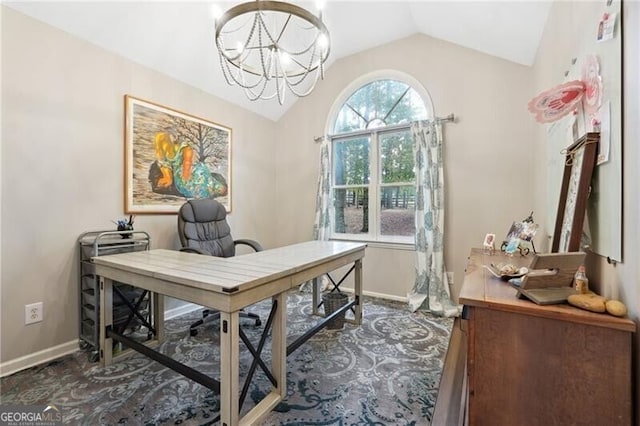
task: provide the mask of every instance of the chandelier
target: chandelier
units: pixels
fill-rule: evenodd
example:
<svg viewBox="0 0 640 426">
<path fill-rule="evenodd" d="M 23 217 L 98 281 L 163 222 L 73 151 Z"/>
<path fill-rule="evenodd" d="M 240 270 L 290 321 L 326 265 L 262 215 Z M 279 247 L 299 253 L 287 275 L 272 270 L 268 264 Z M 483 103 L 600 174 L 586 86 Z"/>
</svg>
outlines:
<svg viewBox="0 0 640 426">
<path fill-rule="evenodd" d="M 216 20 L 215 31 L 215 39 L 223 74 L 228 84 L 241 86 L 250 100 L 277 98 L 280 105 L 284 103 L 286 89 L 299 97 L 307 96 L 314 88 L 319 78 L 324 78 L 324 64 L 328 57 L 330 47 L 328 30 L 322 21 L 321 10 L 317 16 L 300 7 L 289 3 L 277 1 L 257 0 L 232 7 Z"/>
</svg>

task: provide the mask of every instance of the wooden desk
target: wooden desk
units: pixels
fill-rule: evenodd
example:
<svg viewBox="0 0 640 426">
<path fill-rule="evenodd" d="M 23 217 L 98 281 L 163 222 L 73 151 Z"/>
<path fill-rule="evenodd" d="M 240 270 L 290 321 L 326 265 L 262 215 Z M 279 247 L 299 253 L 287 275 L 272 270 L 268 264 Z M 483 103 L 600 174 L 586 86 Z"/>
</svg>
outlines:
<svg viewBox="0 0 640 426">
<path fill-rule="evenodd" d="M 219 310 L 221 331 L 220 346 L 221 358 L 220 383 L 141 345 L 135 349 L 220 393 L 221 407 L 221 425 L 255 424 L 286 396 L 286 291 L 304 282 L 351 263 L 355 263 L 355 297 L 352 303 L 356 325 L 361 323 L 362 265 L 366 244 L 345 242 L 328 242 L 312 241 L 230 258 L 220 258 L 167 250 L 155 250 L 95 257 L 96 273 L 101 279 L 100 353 L 102 366 L 110 364 L 113 340 L 122 338 L 111 331 L 111 293 L 113 280 L 126 283 L 158 293 Z M 239 310 L 269 297 L 273 299 L 272 360 L 271 373 L 274 378 L 272 391 L 240 420 L 239 354 Z"/>
<path fill-rule="evenodd" d="M 480 249 L 473 249 L 469 258 L 459 301 L 466 306 L 468 321 L 467 361 L 468 377 L 468 419 L 470 425 L 630 425 L 632 416 L 631 390 L 632 376 L 631 346 L 635 323 L 630 320 L 581 310 L 566 304 L 540 306 L 529 301 L 516 298 L 516 290 L 507 283 L 493 276 L 483 265 L 508 261 L 526 266 L 532 257 L 507 257 L 499 253 L 489 257 Z"/>
</svg>

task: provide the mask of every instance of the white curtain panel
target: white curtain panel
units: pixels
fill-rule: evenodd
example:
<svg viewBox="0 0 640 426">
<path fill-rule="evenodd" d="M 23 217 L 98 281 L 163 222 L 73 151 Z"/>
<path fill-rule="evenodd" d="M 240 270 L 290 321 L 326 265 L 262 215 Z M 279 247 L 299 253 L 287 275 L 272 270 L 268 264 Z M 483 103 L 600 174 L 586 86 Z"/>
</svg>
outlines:
<svg viewBox="0 0 640 426">
<path fill-rule="evenodd" d="M 441 124 L 436 121 L 422 121 L 412 123 L 411 129 L 414 140 L 414 150 L 416 181 L 416 197 L 415 220 L 416 274 L 414 286 L 408 295 L 410 311 L 426 310 L 436 315 L 451 317 L 460 315 L 461 307 L 452 302 L 444 260 L 444 227 L 445 201 L 443 165 L 442 132 Z"/>
</svg>

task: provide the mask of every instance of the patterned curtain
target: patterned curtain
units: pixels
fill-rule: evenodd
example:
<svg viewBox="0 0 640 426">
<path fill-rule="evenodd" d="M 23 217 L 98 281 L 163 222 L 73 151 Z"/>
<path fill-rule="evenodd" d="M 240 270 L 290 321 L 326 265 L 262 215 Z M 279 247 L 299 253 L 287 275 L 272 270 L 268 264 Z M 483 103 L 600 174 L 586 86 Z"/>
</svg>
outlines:
<svg viewBox="0 0 640 426">
<path fill-rule="evenodd" d="M 414 140 L 414 152 L 416 176 L 415 240 L 416 254 L 416 277 L 412 291 L 408 294 L 410 311 L 414 312 L 419 309 L 427 310 L 434 314 L 448 317 L 460 315 L 461 308 L 452 302 L 444 260 L 444 181 L 442 147 L 442 133 L 441 124 L 436 121 L 420 122 L 412 122 L 411 129 Z"/>
<path fill-rule="evenodd" d="M 321 143 L 320 158 L 320 171 L 317 184 L 316 209 L 313 233 L 314 240 L 328 240 L 331 231 L 330 216 L 330 193 L 331 183 L 330 170 L 331 172 L 329 149 L 329 138 L 325 137 Z"/>
<path fill-rule="evenodd" d="M 328 137 L 324 137 L 321 144 L 320 153 L 320 169 L 317 184 L 316 207 L 313 231 L 313 237 L 315 240 L 326 241 L 329 239 L 331 228 L 330 211 L 331 195 L 331 178 L 330 174 L 331 170 L 329 149 L 330 145 Z M 302 284 L 298 290 L 308 292 L 312 291 L 312 282 L 309 281 Z M 321 290 L 324 291 L 328 285 L 326 277 L 324 275 L 321 279 Z"/>
</svg>

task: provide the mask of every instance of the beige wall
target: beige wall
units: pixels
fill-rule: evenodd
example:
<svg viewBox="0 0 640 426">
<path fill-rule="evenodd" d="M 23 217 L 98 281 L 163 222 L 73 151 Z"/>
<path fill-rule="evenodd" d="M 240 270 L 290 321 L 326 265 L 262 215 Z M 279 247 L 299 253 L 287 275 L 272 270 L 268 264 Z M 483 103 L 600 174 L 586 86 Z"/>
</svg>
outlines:
<svg viewBox="0 0 640 426">
<path fill-rule="evenodd" d="M 122 217 L 123 95 L 127 93 L 219 122 L 233 128 L 233 212 L 230 218 L 237 236 L 253 236 L 269 247 L 305 240 L 311 237 L 319 147 L 312 138 L 323 133 L 331 105 L 348 84 L 362 75 L 382 69 L 397 69 L 419 80 L 430 93 L 438 115 L 454 112 L 460 121 L 445 127 L 448 195 L 447 262 L 456 275 L 453 293 L 456 297 L 468 249 L 479 244 L 486 232 L 504 233 L 511 220 L 523 217 L 532 209 L 527 194 L 532 186 L 530 165 L 525 160 L 530 147 L 530 121 L 524 108 L 515 114 L 511 105 L 524 105 L 530 94 L 525 87 L 531 76 L 530 69 L 431 38 L 418 35 L 338 61 L 310 97 L 302 99 L 276 124 L 3 7 L 2 12 L 2 220 L 2 344 L 0 358 L 3 362 L 74 340 L 77 336 L 77 268 L 76 237 L 84 231 L 111 228 L 111 220 Z M 365 264 L 367 291 L 404 298 L 413 281 L 413 252 L 371 246 Z M 139 216 L 135 225 L 153 235 L 153 247 L 177 247 L 174 215 Z M 45 301 L 43 323 L 23 326 L 24 304 Z M 514 190 L 511 182 L 515 175 L 527 189 Z"/>
<path fill-rule="evenodd" d="M 636 236 L 640 235 L 640 196 L 637 183 L 640 182 L 640 148 L 638 142 L 640 138 L 640 124 L 638 120 L 640 116 L 640 2 L 625 2 L 623 12 L 625 19 L 624 56 L 624 110 L 625 124 L 623 136 L 624 149 L 623 174 L 623 255 L 627 259 L 620 269 L 613 268 L 602 259 L 598 259 L 603 270 L 601 281 L 609 280 L 609 276 L 614 277 L 610 280 L 620 289 L 620 298 L 629 305 L 630 315 L 636 322 L 637 330 L 634 336 L 635 386 L 635 399 L 634 403 L 636 424 L 640 422 L 640 265 L 637 259 L 640 252 L 640 239 Z"/>
<path fill-rule="evenodd" d="M 230 220 L 236 236 L 257 238 L 268 248 L 276 245 L 271 215 L 275 208 L 274 179 L 275 123 L 36 21 L 2 6 L 2 214 L 1 362 L 7 361 L 78 339 L 78 262 L 76 239 L 83 231 L 113 228 L 111 221 L 123 217 L 123 142 L 124 94 L 130 94 L 221 123 L 233 129 L 232 156 L 233 211 Z M 153 248 L 177 248 L 176 215 L 141 216 L 136 217 L 136 229 L 150 231 Z M 44 300 L 44 322 L 24 326 L 24 305 Z"/>
<path fill-rule="evenodd" d="M 438 116 L 455 113 L 459 123 L 445 125 L 445 149 L 447 197 L 446 262 L 455 275 L 453 294 L 457 296 L 469 248 L 480 244 L 486 231 L 503 236 L 512 220 L 521 219 L 534 209 L 537 222 L 543 219 L 545 197 L 540 142 L 544 135 L 525 108 L 528 101 L 537 92 L 532 81 L 540 82 L 554 75 L 554 63 L 534 70 L 418 34 L 335 62 L 310 96 L 301 100 L 276 124 L 1 6 L 2 22 L 2 75 L 1 216 L 0 363 L 77 339 L 77 270 L 76 237 L 84 231 L 111 227 L 111 220 L 122 217 L 123 95 L 127 93 L 219 122 L 234 128 L 233 155 L 234 211 L 230 218 L 237 237 L 256 237 L 269 248 L 311 238 L 319 149 L 312 139 L 324 133 L 331 104 L 351 82 L 368 73 L 386 69 L 400 70 L 418 80 L 430 93 Z M 413 252 L 372 246 L 365 257 L 365 290 L 404 298 L 413 281 Z M 640 311 L 640 267 L 632 261 L 640 249 L 637 238 L 624 238 L 625 263 L 613 268 L 600 259 L 597 280 L 618 291 L 636 320 Z M 625 236 L 639 235 L 640 199 L 637 193 L 639 150 L 633 142 L 639 140 L 638 124 L 628 118 L 625 130 L 624 222 Z M 626 84 L 626 117 L 638 117 L 640 16 L 638 3 L 627 4 Z M 175 216 L 138 216 L 137 227 L 151 232 L 154 247 L 176 248 Z M 24 304 L 45 301 L 45 322 L 24 327 Z M 560 50 L 565 40 L 555 40 Z"/>
<path fill-rule="evenodd" d="M 629 315 L 638 325 L 640 314 L 640 266 L 637 261 L 640 250 L 640 241 L 637 237 L 640 233 L 640 197 L 638 191 L 640 152 L 638 141 L 640 137 L 640 127 L 637 119 L 640 115 L 639 101 L 640 97 L 640 4 L 636 2 L 625 2 L 623 14 L 624 18 L 624 70 L 623 97 L 624 101 L 623 156 L 623 262 L 615 266 L 609 265 L 604 257 L 589 254 L 587 265 L 592 289 L 605 296 L 622 300 L 629 307 Z M 562 82 L 563 73 L 581 42 L 578 38 L 585 34 L 585 23 L 576 17 L 584 15 L 575 11 L 576 3 L 556 2 L 552 8 L 534 68 L 537 89 L 542 90 Z M 535 163 L 546 164 L 544 149 L 546 126 L 539 126 L 536 130 L 536 139 Z M 546 192 L 545 181 L 537 181 L 535 189 L 537 209 L 545 209 Z M 636 368 L 640 362 L 640 340 L 637 332 L 634 337 L 634 349 Z M 592 3 L 580 3 L 579 6 L 602 9 L 606 6 L 602 1 Z M 636 392 L 635 407 L 640 407 L 640 392 Z M 636 373 L 636 389 L 640 389 L 640 379 Z M 592 26 L 595 34 L 595 26 L 591 20 L 588 24 Z"/>
<path fill-rule="evenodd" d="M 446 201 L 445 258 L 447 269 L 455 272 L 453 294 L 457 298 L 467 256 L 471 247 L 481 246 L 485 233 L 492 232 L 504 237 L 513 220 L 522 220 L 533 210 L 533 201 L 530 196 L 536 172 L 530 160 L 534 126 L 526 106 L 531 96 L 532 70 L 528 67 L 522 66 L 423 35 L 416 35 L 339 60 L 327 70 L 325 80 L 320 82 L 312 94 L 296 103 L 278 123 L 278 138 L 285 148 L 280 150 L 276 183 L 278 205 L 281 213 L 278 219 L 281 232 L 278 242 L 284 244 L 307 239 L 311 236 L 314 213 L 319 147 L 312 139 L 323 134 L 332 105 L 346 87 L 365 74 L 390 69 L 403 72 L 419 81 L 430 94 L 438 117 L 453 113 L 459 118 L 457 124 L 444 124 Z M 414 281 L 413 251 L 371 247 L 364 261 L 365 290 L 405 298 Z"/>
</svg>

